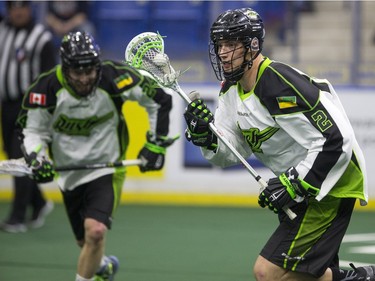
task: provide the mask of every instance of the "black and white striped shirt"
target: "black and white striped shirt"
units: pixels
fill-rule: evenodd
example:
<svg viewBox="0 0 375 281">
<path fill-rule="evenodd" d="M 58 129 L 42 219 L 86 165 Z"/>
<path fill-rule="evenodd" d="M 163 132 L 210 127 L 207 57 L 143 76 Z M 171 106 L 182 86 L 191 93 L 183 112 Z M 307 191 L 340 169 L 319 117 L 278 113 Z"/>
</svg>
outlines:
<svg viewBox="0 0 375 281">
<path fill-rule="evenodd" d="M 52 34 L 41 24 L 36 24 L 32 22 L 27 26 L 23 28 L 16 28 L 12 26 L 4 19 L 0 24 L 0 101 L 5 102 L 21 100 L 25 92 L 32 82 L 40 74 L 56 65 L 56 54 L 52 39 Z"/>
</svg>

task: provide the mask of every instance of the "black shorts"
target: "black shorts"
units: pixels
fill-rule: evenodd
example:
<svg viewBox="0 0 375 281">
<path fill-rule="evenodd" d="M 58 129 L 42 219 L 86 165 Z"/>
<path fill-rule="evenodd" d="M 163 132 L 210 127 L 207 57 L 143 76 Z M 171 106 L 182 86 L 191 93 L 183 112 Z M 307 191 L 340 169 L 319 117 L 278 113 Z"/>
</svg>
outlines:
<svg viewBox="0 0 375 281">
<path fill-rule="evenodd" d="M 310 198 L 308 203 L 303 203 L 297 204 L 290 208 L 297 214 L 297 218 L 292 221 L 283 213 L 279 215 L 280 224 L 259 254 L 271 262 L 285 269 L 297 272 L 306 273 L 310 274 L 317 278 L 323 275 L 328 267 L 338 267 L 338 254 L 341 243 L 349 224 L 355 203 L 356 199 L 352 198 L 336 198 L 328 196 L 318 202 L 314 199 Z"/>
<path fill-rule="evenodd" d="M 92 181 L 77 187 L 70 191 L 63 191 L 62 194 L 67 213 L 72 229 L 77 240 L 84 240 L 84 220 L 87 218 L 91 218 L 103 223 L 110 229 L 111 227 L 113 214 L 120 200 L 122 188 L 124 181 L 125 173 L 120 174 L 112 174 L 103 176 Z"/>
</svg>

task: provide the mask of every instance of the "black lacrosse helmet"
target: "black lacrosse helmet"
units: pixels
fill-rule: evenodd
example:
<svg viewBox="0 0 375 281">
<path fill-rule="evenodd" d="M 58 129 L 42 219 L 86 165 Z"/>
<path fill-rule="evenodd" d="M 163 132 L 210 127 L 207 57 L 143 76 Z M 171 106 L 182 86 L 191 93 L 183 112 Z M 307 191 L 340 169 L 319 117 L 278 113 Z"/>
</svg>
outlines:
<svg viewBox="0 0 375 281">
<path fill-rule="evenodd" d="M 92 35 L 86 32 L 76 31 L 78 32 L 72 32 L 64 36 L 60 48 L 60 54 L 62 69 L 64 75 L 69 85 L 77 94 L 81 96 L 85 96 L 90 93 L 82 93 L 78 92 L 75 88 L 75 81 L 72 81 L 68 73 L 68 69 L 83 70 L 93 68 L 95 68 L 97 72 L 96 80 L 93 83 L 92 88 L 90 92 L 96 87 L 100 79 L 101 75 L 101 61 L 100 57 L 101 55 L 99 46 L 96 43 Z"/>
<path fill-rule="evenodd" d="M 210 31 L 210 37 L 209 52 L 211 64 L 218 80 L 223 81 L 224 79 L 235 82 L 241 79 L 245 71 L 247 65 L 249 69 L 252 67 L 253 61 L 259 54 L 262 49 L 265 35 L 265 31 L 263 21 L 259 14 L 251 8 L 239 8 L 241 9 L 228 10 L 219 15 L 215 22 L 212 25 Z M 231 72 L 224 72 L 222 69 L 221 61 L 218 55 L 218 44 L 219 40 L 239 41 L 242 42 L 247 51 L 244 54 L 244 61 L 241 67 Z M 249 51 L 256 53 L 248 60 L 245 58 Z"/>
</svg>

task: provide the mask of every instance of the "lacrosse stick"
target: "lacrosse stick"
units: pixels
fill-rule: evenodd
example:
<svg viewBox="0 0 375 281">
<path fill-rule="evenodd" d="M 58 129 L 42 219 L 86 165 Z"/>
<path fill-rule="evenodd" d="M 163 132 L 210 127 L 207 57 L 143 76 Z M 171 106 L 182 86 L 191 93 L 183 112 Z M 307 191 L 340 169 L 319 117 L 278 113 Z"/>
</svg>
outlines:
<svg viewBox="0 0 375 281">
<path fill-rule="evenodd" d="M 125 61 L 137 68 L 145 70 L 153 76 L 155 80 L 163 86 L 171 89 L 178 93 L 188 104 L 193 100 L 182 90 L 178 83 L 177 79 L 180 74 L 179 70 L 176 72 L 171 65 L 168 57 L 164 52 L 164 41 L 161 35 L 151 32 L 145 32 L 134 37 L 127 46 L 125 52 Z M 250 165 L 245 159 L 234 147 L 216 127 L 214 123 L 210 123 L 209 126 L 210 130 L 217 136 L 220 141 L 224 143 L 237 158 L 260 185 L 260 193 L 267 187 L 267 184 L 255 170 Z M 292 221 L 297 215 L 289 208 L 286 206 L 282 209 Z"/>
<path fill-rule="evenodd" d="M 125 160 L 117 162 L 113 162 L 92 164 L 83 165 L 69 166 L 55 167 L 55 171 L 59 172 L 60 171 L 82 170 L 93 169 L 109 168 L 116 167 L 121 167 L 141 165 L 145 162 L 140 159 L 133 159 L 131 160 Z M 32 170 L 25 161 L 23 157 L 18 159 L 12 159 L 8 160 L 0 161 L 0 174 L 9 174 L 15 176 L 24 176 L 33 174 Z"/>
</svg>

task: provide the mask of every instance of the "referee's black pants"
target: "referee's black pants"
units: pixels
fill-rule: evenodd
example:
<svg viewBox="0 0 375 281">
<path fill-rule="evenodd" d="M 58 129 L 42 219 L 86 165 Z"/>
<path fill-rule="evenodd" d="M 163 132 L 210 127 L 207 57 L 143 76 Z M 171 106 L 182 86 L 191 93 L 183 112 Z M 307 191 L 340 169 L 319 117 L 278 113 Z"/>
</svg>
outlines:
<svg viewBox="0 0 375 281">
<path fill-rule="evenodd" d="M 26 223 L 27 206 L 32 206 L 32 213 L 31 218 L 35 219 L 41 209 L 45 205 L 46 201 L 39 187 L 35 182 L 27 176 L 23 177 L 13 177 L 13 182 L 14 192 L 12 204 L 9 216 L 6 220 L 7 223 Z M 3 142 L 3 148 L 9 159 L 15 159 L 23 157 L 23 154 L 21 148 L 21 141 L 19 140 L 15 125 L 17 117 L 21 107 L 21 101 L 13 101 L 11 102 L 2 102 L 1 107 L 2 132 Z"/>
</svg>

